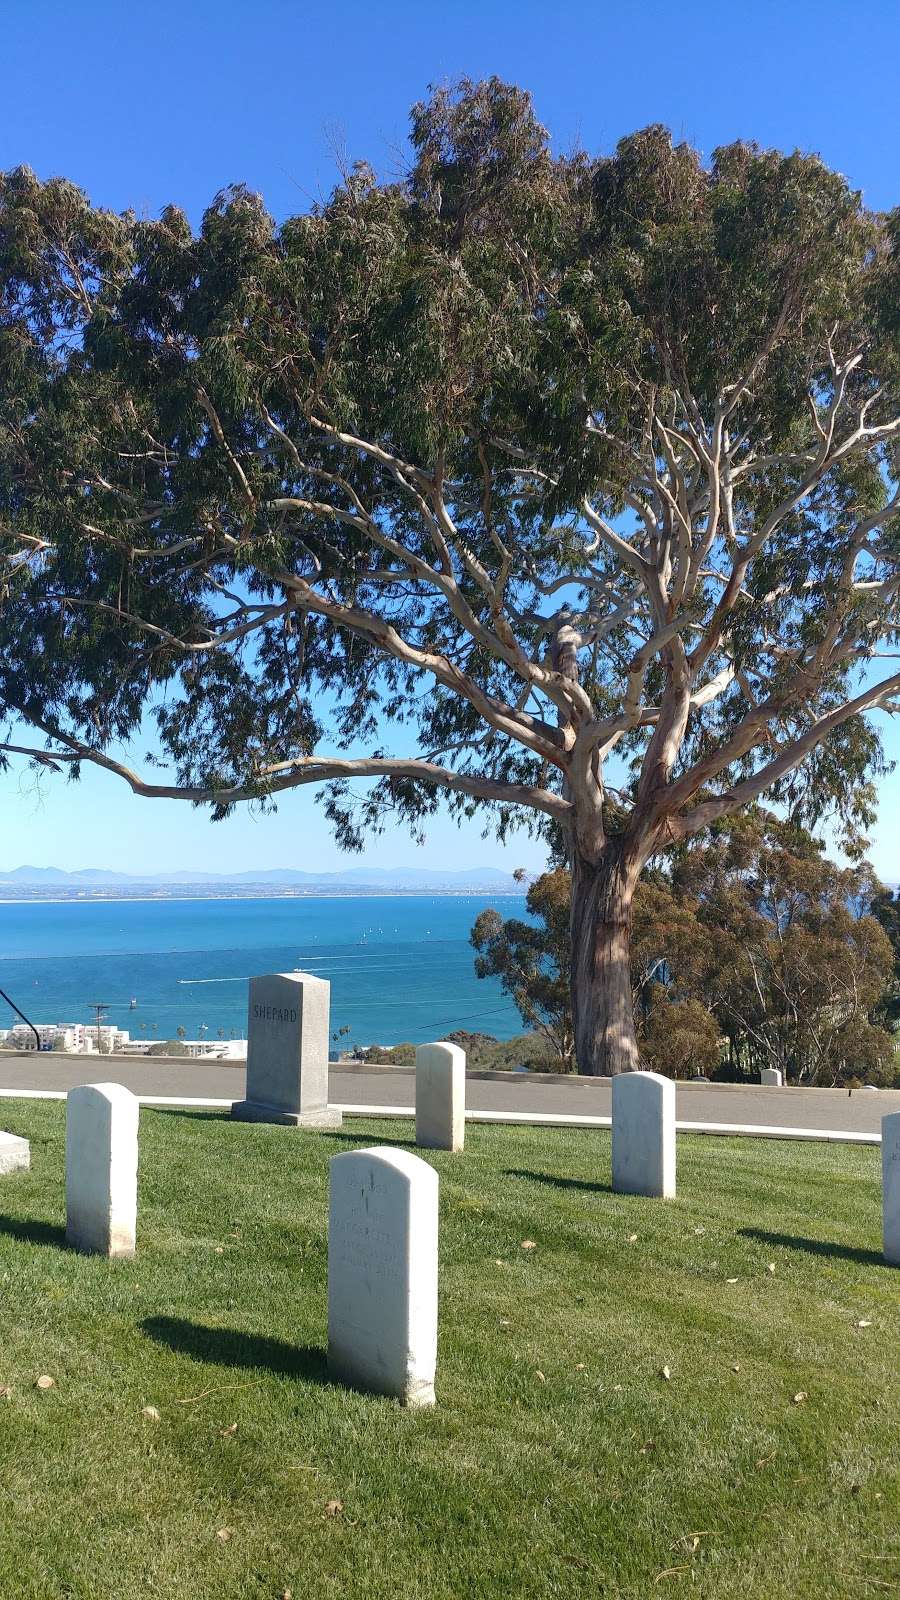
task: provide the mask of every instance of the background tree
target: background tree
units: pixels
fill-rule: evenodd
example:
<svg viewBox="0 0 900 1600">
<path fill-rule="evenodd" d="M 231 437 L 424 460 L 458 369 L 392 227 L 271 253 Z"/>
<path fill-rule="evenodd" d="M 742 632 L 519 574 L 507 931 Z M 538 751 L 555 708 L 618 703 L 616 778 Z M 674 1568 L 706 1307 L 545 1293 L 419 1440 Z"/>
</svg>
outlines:
<svg viewBox="0 0 900 1600">
<path fill-rule="evenodd" d="M 569 874 L 562 868 L 536 878 L 527 891 L 526 904 L 533 921 L 503 919 L 496 909 L 487 909 L 477 917 L 470 939 L 477 952 L 475 966 L 478 977 L 495 976 L 516 1005 L 525 1023 L 546 1038 L 562 1070 L 572 1070 L 575 1064 L 569 969 L 569 933 L 571 917 L 571 884 Z"/>
<path fill-rule="evenodd" d="M 667 1076 L 679 1078 L 705 1077 L 717 1068 L 721 1060 L 720 1033 L 716 1020 L 700 999 L 670 999 L 661 985 L 654 985 L 647 1008 L 642 1017 L 639 1032 L 639 1041 L 642 1057 L 648 1069 Z"/>
<path fill-rule="evenodd" d="M 884 1001 L 884 1015 L 888 1025 L 896 1029 L 900 1026 L 900 887 L 893 890 L 887 889 L 882 890 L 873 898 L 872 913 L 884 929 L 892 947 L 894 960 L 893 981 Z"/>
<path fill-rule="evenodd" d="M 851 834 L 870 819 L 880 746 L 866 711 L 897 708 L 898 508 L 896 441 L 900 432 L 900 215 L 875 216 L 819 158 L 734 144 L 703 160 L 656 126 L 623 140 L 612 157 L 554 157 L 526 94 L 493 80 L 437 92 L 412 111 L 413 162 L 406 180 L 380 184 L 366 166 L 353 167 L 327 203 L 276 227 L 257 198 L 236 187 L 214 200 L 197 235 L 174 207 L 151 223 L 95 211 L 71 186 L 11 173 L 0 190 L 0 529 L 3 558 L 0 699 L 10 719 L 5 752 L 77 772 L 86 759 L 120 776 L 138 795 L 182 798 L 222 815 L 242 799 L 265 804 L 296 785 L 327 783 L 324 806 L 347 848 L 395 814 L 419 832 L 441 797 L 457 815 L 487 807 L 502 837 L 517 819 L 561 830 L 572 871 L 571 975 L 576 1052 L 582 1071 L 618 1071 L 638 1064 L 628 964 L 633 897 L 642 868 L 658 852 L 768 794 L 807 824 L 834 808 Z M 164 781 L 136 772 L 118 754 L 149 706 L 156 710 Z"/>
<path fill-rule="evenodd" d="M 673 888 L 670 870 L 658 866 L 644 873 L 635 893 L 631 950 L 631 965 L 638 1043 L 641 1059 L 650 1070 L 677 1077 L 707 1076 L 718 1068 L 722 1060 L 723 1029 L 712 1003 L 716 980 L 727 963 L 727 950 L 732 937 L 729 929 L 722 940 L 700 920 L 698 900 Z"/>
<path fill-rule="evenodd" d="M 881 1024 L 882 1003 L 891 983 L 892 955 L 889 942 L 871 911 L 881 888 L 867 864 L 844 870 L 825 857 L 821 845 L 798 826 L 757 811 L 729 822 L 710 842 L 676 853 L 672 874 L 672 892 L 684 905 L 692 907 L 705 944 L 702 966 L 692 974 L 728 1042 L 731 1065 L 756 1073 L 762 1065 L 778 1067 L 790 1081 L 832 1085 L 849 1078 L 877 1076 L 892 1054 L 892 1040 Z"/>
</svg>

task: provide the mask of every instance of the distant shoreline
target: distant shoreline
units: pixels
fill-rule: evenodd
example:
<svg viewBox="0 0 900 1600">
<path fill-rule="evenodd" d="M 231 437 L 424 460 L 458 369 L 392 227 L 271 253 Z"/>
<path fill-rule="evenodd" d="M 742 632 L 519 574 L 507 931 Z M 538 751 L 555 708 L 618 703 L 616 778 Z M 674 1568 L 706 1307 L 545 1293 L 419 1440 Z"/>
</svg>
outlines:
<svg viewBox="0 0 900 1600">
<path fill-rule="evenodd" d="M 270 892 L 173 894 L 141 895 L 79 892 L 68 895 L 45 896 L 31 895 L 0 897 L 0 905 L 32 905 L 65 904 L 84 906 L 154 903 L 188 903 L 203 901 L 259 901 L 377 899 L 458 899 L 490 897 L 494 899 L 509 898 L 524 898 L 525 891 L 485 888 L 411 890 L 407 889 L 380 889 L 319 892 L 305 889 L 287 889 L 278 895 Z"/>
</svg>

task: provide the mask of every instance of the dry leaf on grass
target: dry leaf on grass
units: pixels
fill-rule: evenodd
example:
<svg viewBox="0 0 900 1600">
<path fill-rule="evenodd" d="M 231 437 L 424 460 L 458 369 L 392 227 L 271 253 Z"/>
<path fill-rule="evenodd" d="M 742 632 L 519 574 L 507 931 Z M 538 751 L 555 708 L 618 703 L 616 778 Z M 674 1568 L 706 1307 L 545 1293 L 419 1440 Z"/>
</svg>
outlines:
<svg viewBox="0 0 900 1600">
<path fill-rule="evenodd" d="M 740 1364 L 735 1362 L 732 1366 L 731 1370 L 736 1373 L 740 1372 Z"/>
<path fill-rule="evenodd" d="M 793 1395 L 792 1399 L 794 1404 L 797 1405 L 804 1403 L 808 1398 L 808 1393 L 805 1391 L 799 1391 Z"/>
<path fill-rule="evenodd" d="M 576 1364 L 575 1371 L 585 1371 L 585 1363 L 581 1362 Z"/>
<path fill-rule="evenodd" d="M 774 1274 L 776 1270 L 776 1265 L 773 1261 L 767 1264 L 767 1270 L 769 1274 Z"/>
<path fill-rule="evenodd" d="M 226 1438 L 234 1435 L 238 1429 L 238 1423 L 235 1421 L 220 1431 L 221 1437 Z"/>
<path fill-rule="evenodd" d="M 668 1365 L 664 1365 L 660 1371 L 660 1376 L 666 1381 L 671 1381 L 671 1370 Z"/>
<path fill-rule="evenodd" d="M 689 1532 L 681 1536 L 671 1547 L 674 1551 L 681 1545 L 687 1545 L 692 1553 L 698 1549 L 701 1539 L 708 1536 L 708 1530 L 701 1530 L 694 1532 Z"/>
<path fill-rule="evenodd" d="M 161 1420 L 159 1409 L 152 1405 L 143 1406 L 141 1414 L 144 1418 L 156 1422 Z"/>
<path fill-rule="evenodd" d="M 638 1238 L 638 1233 L 632 1233 L 628 1235 L 628 1243 L 637 1242 Z"/>
<path fill-rule="evenodd" d="M 546 1383 L 546 1378 L 544 1373 L 536 1368 L 534 1375 L 537 1380 L 542 1383 Z"/>
<path fill-rule="evenodd" d="M 732 1285 L 738 1283 L 739 1279 L 736 1277 L 730 1277 L 725 1280 L 727 1284 Z"/>
<path fill-rule="evenodd" d="M 55 1386 L 55 1379 L 48 1375 L 40 1375 L 36 1381 L 36 1388 L 40 1390 L 45 1391 Z"/>
<path fill-rule="evenodd" d="M 11 1385 L 5 1385 L 0 1387 L 0 1398 L 9 1399 L 13 1393 Z"/>
<path fill-rule="evenodd" d="M 232 1538 L 234 1529 L 226 1526 L 217 1530 L 216 1537 L 220 1542 L 224 1543 L 228 1542 Z"/>
<path fill-rule="evenodd" d="M 867 1319 L 858 1320 L 855 1325 L 858 1329 L 864 1329 L 872 1326 L 873 1324 L 871 1320 Z"/>
<path fill-rule="evenodd" d="M 534 1249 L 537 1247 L 535 1241 L 528 1239 L 522 1241 L 521 1248 L 529 1251 Z"/>
<path fill-rule="evenodd" d="M 343 1502 L 338 1499 L 332 1499 L 325 1504 L 324 1511 L 326 1516 L 331 1517 L 335 1517 L 341 1514 L 343 1510 Z"/>
</svg>

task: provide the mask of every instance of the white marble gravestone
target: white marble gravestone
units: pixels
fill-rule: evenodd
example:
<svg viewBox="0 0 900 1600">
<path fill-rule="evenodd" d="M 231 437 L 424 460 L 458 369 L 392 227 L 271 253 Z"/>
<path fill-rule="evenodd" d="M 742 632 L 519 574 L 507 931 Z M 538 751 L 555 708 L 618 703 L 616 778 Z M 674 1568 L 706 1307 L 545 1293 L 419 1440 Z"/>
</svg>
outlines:
<svg viewBox="0 0 900 1600">
<path fill-rule="evenodd" d="M 330 1161 L 328 1264 L 328 1368 L 333 1379 L 393 1397 L 410 1406 L 433 1406 L 437 1340 L 438 1269 L 438 1177 L 433 1168 L 412 1153 L 398 1149 L 371 1148 L 339 1154 Z"/>
<path fill-rule="evenodd" d="M 675 1086 L 673 1081 L 655 1073 L 639 1071 L 617 1074 L 612 1081 L 612 1188 L 618 1192 L 667 1198 L 675 1197 L 676 1185 Z"/>
<path fill-rule="evenodd" d="M 66 1107 L 66 1241 L 79 1250 L 113 1256 L 129 1256 L 135 1252 L 137 1191 L 139 1100 L 126 1088 L 114 1082 L 79 1086 L 68 1093 Z"/>
<path fill-rule="evenodd" d="M 29 1142 L 25 1139 L 0 1130 L 0 1176 L 19 1170 L 28 1170 L 30 1166 L 30 1149 Z"/>
<path fill-rule="evenodd" d="M 760 1082 L 761 1086 L 783 1086 L 783 1075 L 781 1069 L 769 1068 L 762 1068 L 760 1071 Z"/>
<path fill-rule="evenodd" d="M 416 1143 L 419 1147 L 461 1151 L 464 1146 L 465 1124 L 465 1080 L 466 1058 L 464 1050 L 453 1043 L 437 1042 L 420 1045 L 416 1048 L 415 1067 L 415 1111 Z"/>
<path fill-rule="evenodd" d="M 900 1113 L 894 1113 L 883 1118 L 881 1123 L 882 1153 L 883 1252 L 887 1262 L 900 1266 Z"/>
<path fill-rule="evenodd" d="M 232 1104 L 232 1116 L 242 1120 L 270 1122 L 300 1127 L 332 1128 L 341 1126 L 341 1112 L 328 1105 L 328 1065 L 330 985 L 326 980 L 304 973 L 258 975 L 250 980 L 245 1100 Z"/>
</svg>

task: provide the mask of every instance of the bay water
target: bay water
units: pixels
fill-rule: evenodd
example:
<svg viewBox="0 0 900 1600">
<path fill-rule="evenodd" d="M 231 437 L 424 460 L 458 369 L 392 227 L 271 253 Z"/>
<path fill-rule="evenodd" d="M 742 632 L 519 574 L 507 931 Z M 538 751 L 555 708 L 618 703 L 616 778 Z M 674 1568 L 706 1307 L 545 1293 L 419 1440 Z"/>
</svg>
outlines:
<svg viewBox="0 0 900 1600">
<path fill-rule="evenodd" d="M 494 905 L 504 917 L 524 915 L 524 897 L 474 894 L 164 900 L 34 901 L 0 904 L 0 986 L 35 1023 L 94 1021 L 97 1002 L 108 1006 L 107 1020 L 130 1030 L 132 1038 L 170 1039 L 181 1026 L 188 1038 L 246 1036 L 247 980 L 253 974 L 300 969 L 327 978 L 331 982 L 333 1032 L 346 1028 L 339 1047 L 436 1039 L 459 1027 L 506 1039 L 524 1030 L 519 1014 L 494 979 L 477 980 L 469 934 L 479 911 Z M 18 1020 L 0 999 L 0 1028 Z"/>
</svg>

